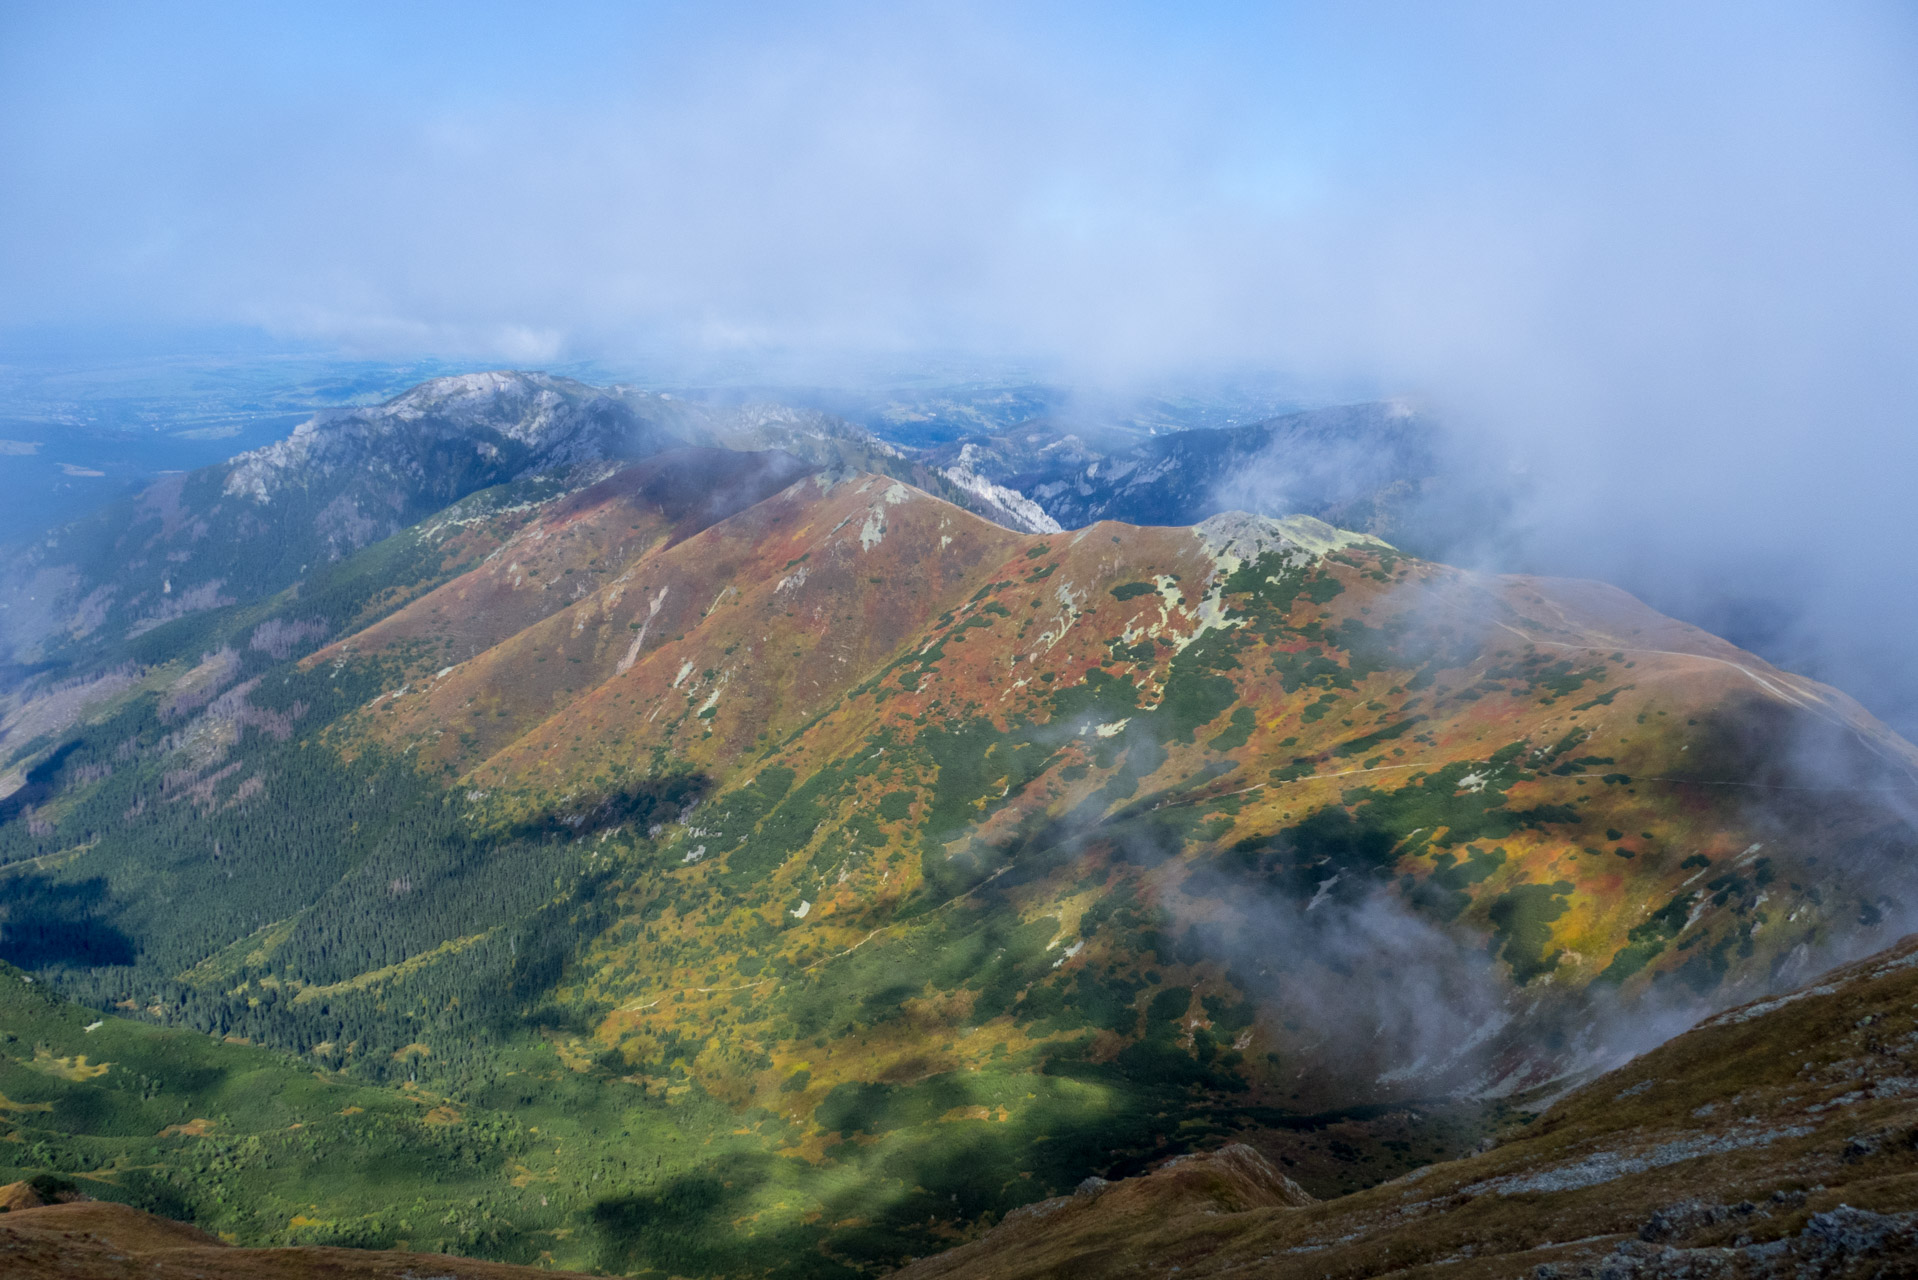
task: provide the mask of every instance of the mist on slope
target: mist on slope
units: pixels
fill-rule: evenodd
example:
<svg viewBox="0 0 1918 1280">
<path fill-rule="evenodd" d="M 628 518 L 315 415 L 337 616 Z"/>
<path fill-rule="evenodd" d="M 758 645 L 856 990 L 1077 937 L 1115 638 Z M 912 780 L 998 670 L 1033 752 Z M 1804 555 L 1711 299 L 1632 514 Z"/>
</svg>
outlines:
<svg viewBox="0 0 1918 1280">
<path fill-rule="evenodd" d="M 1165 948 L 1179 964 L 1203 960 L 1219 966 L 1243 994 L 1260 1005 L 1260 1017 L 1303 1106 L 1365 1098 L 1508 1097 L 1615 1067 L 1728 1006 L 1797 985 L 1812 974 L 1877 949 L 1898 935 L 1885 927 L 1836 931 L 1825 953 L 1795 957 L 1772 974 L 1748 976 L 1704 995 L 1676 982 L 1658 982 L 1627 997 L 1613 984 L 1578 983 L 1572 965 L 1554 956 L 1546 976 L 1517 981 L 1494 936 L 1420 909 L 1387 874 L 1332 871 L 1250 880 L 1217 864 L 1182 859 L 1180 839 L 1162 837 L 1148 825 L 1081 818 L 1050 834 L 1067 848 L 1108 845 L 1119 860 L 1144 869 L 1169 917 Z M 1320 809 L 1280 836 L 1292 840 L 1317 823 L 1338 830 L 1342 812 Z"/>
</svg>

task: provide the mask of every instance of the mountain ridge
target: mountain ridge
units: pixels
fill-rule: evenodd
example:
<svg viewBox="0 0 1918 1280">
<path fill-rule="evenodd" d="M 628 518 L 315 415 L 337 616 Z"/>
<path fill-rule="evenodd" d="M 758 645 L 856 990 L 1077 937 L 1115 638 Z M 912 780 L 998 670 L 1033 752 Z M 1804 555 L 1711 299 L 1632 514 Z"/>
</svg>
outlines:
<svg viewBox="0 0 1918 1280">
<path fill-rule="evenodd" d="M 259 1042 L 322 1076 L 419 1104 L 410 1141 L 464 1143 L 479 1164 L 458 1166 L 494 1225 L 467 1236 L 498 1257 L 539 1246 L 564 1264 L 683 1273 L 871 1274 L 1079 1184 L 1241 1141 L 1314 1195 L 1343 1194 L 1473 1146 L 1513 1098 L 1616 1063 L 1695 1018 L 1883 942 L 1910 910 L 1912 833 L 1891 789 L 1910 789 L 1918 754 L 1852 702 L 1596 584 L 1469 573 L 1308 517 L 1219 514 L 1192 528 L 1102 522 L 1055 534 L 1012 531 L 896 478 L 782 453 L 686 447 L 488 486 L 257 599 L 209 607 L 141 634 L 143 661 L 17 725 L 6 746 L 21 785 L 0 806 L 0 952 L 67 992 L 154 1022 Z M 261 1240 L 282 1229 L 185 1181 L 191 1143 L 169 1143 L 164 1192 Z M 37 1106 L 51 1071 L 93 1071 L 64 1039 L 57 1060 L 19 1046 L 0 1088 Z M 328 1232 L 370 1244 L 419 1229 L 331 1189 Z M 577 1180 L 512 1117 L 558 1097 L 572 1110 Z M 104 1139 L 0 1108 L 0 1121 L 78 1163 Z M 234 1141 L 220 1159 L 259 1172 L 288 1152 Z M 351 1124 L 339 1131 L 380 1151 L 392 1134 Z M 776 433 L 831 427 L 772 415 Z"/>
<path fill-rule="evenodd" d="M 199 471 L 164 478 L 141 493 L 30 544 L 0 575 L 0 658 L 27 665 L 102 650 L 179 618 L 259 598 L 287 587 L 309 571 L 381 540 L 473 492 L 540 472 L 563 473 L 676 445 L 687 416 L 669 401 L 641 402 L 545 375 L 495 374 L 437 378 L 376 407 L 325 412 L 305 422 L 286 439 Z"/>
<path fill-rule="evenodd" d="M 631 387 L 600 388 L 539 372 L 497 371 L 434 378 L 375 406 L 320 411 L 298 425 L 289 436 L 207 468 L 165 477 L 138 494 L 28 543 L 0 573 L 0 666 L 28 671 L 105 656 L 156 626 L 282 591 L 315 568 L 377 542 L 466 495 L 501 484 L 544 477 L 551 492 L 590 483 L 618 465 L 686 444 L 754 451 L 783 448 L 827 469 L 873 468 L 999 515 L 988 493 L 976 495 L 861 428 L 825 414 L 762 403 L 719 409 Z"/>
<path fill-rule="evenodd" d="M 966 436 L 933 454 L 950 476 L 971 478 L 1011 497 L 1004 504 L 1031 503 L 1052 524 L 1068 531 L 1107 519 L 1142 525 L 1190 525 L 1217 513 L 1242 507 L 1264 515 L 1306 514 L 1378 536 L 1430 541 L 1426 508 L 1444 469 L 1444 438 L 1437 424 L 1405 402 L 1389 401 L 1296 411 L 1250 424 L 1225 427 L 1198 426 L 1150 435 L 1100 439 L 1040 420 L 985 435 Z"/>
</svg>

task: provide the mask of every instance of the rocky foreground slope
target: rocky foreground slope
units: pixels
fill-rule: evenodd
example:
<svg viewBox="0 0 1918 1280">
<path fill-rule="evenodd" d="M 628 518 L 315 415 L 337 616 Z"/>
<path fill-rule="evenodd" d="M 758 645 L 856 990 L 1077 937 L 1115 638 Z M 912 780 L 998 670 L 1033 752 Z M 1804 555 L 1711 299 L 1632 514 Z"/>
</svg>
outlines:
<svg viewBox="0 0 1918 1280">
<path fill-rule="evenodd" d="M 1140 1276 L 1378 1277 L 1439 1275 L 1465 1278 L 1896 1277 L 1918 1272 L 1918 941 L 1911 940 L 1790 993 L 1730 1010 L 1563 1098 L 1537 1119 L 1508 1130 L 1485 1153 L 1429 1166 L 1357 1194 L 1315 1202 L 1246 1146 L 1174 1161 L 1148 1175 L 1115 1183 L 1089 1182 L 1074 1194 L 1021 1209 L 981 1239 L 903 1269 L 900 1280 L 1093 1280 Z"/>
</svg>

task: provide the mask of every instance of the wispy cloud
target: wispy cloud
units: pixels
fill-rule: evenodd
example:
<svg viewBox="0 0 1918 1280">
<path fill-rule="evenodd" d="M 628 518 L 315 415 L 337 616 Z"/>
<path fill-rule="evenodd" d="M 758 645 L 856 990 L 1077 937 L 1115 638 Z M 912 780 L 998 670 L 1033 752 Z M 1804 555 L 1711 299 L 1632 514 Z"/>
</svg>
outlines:
<svg viewBox="0 0 1918 1280">
<path fill-rule="evenodd" d="M 11 323 L 251 324 L 362 350 L 482 354 L 511 364 L 672 352 L 901 353 L 940 349 L 1016 357 L 1090 388 L 1210 370 L 1278 369 L 1308 383 L 1360 377 L 1423 397 L 1476 438 L 1485 467 L 1526 469 L 1537 497 L 1518 524 L 1537 567 L 1614 577 L 1705 622 L 1763 619 L 1783 644 L 1906 724 L 1918 724 L 1918 683 L 1904 670 L 1918 612 L 1918 566 L 1904 518 L 1918 457 L 1907 368 L 1918 332 L 1918 95 L 1911 10 L 1891 4 L 1626 4 L 1584 9 L 1527 5 L 1139 8 L 836 5 L 795 13 L 746 3 L 677 10 L 558 4 L 541 12 L 462 6 L 274 11 L 243 7 L 9 9 L 0 25 L 0 302 Z"/>
</svg>

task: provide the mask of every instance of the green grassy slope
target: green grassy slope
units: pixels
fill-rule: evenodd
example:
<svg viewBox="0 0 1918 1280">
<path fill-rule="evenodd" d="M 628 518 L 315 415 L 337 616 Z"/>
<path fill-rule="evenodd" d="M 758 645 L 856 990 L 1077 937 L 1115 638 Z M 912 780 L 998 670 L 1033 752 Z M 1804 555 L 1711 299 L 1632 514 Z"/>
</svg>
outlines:
<svg viewBox="0 0 1918 1280">
<path fill-rule="evenodd" d="M 426 1088 L 380 1088 L 264 1049 L 103 1014 L 61 999 L 10 965 L 0 979 L 0 1181 L 56 1172 L 87 1193 L 186 1221 L 248 1245 L 324 1244 L 407 1248 L 580 1268 L 625 1270 L 635 1259 L 680 1274 L 773 1268 L 797 1241 L 711 1231 L 712 1197 L 727 1190 L 707 1172 L 717 1162 L 751 1160 L 759 1145 L 733 1133 L 737 1121 L 726 1108 L 696 1099 L 674 1100 L 599 1072 L 574 1070 L 532 1038 L 499 1051 L 491 1083 L 454 1098 Z"/>
</svg>

